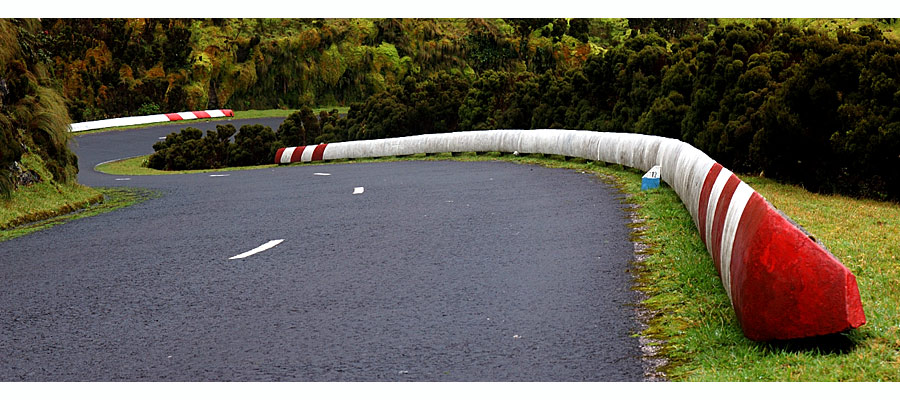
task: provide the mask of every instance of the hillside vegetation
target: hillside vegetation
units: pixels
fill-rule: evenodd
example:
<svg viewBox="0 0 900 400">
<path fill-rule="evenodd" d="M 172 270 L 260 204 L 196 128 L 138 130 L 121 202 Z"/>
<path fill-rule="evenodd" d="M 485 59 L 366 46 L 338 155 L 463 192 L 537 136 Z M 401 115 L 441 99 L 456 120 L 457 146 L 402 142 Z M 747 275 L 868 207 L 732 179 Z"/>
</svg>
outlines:
<svg viewBox="0 0 900 400">
<path fill-rule="evenodd" d="M 68 146 L 70 120 L 65 101 L 44 63 L 46 56 L 38 38 L 40 25 L 34 20 L 0 20 L 0 198 L 5 208 L 13 191 L 18 187 L 42 183 L 51 186 L 74 184 L 77 171 L 77 158 Z"/>
<path fill-rule="evenodd" d="M 206 108 L 259 109 L 271 108 L 298 109 L 305 106 L 351 106 L 347 118 L 320 127 L 320 132 L 292 145 L 470 129 L 505 128 L 555 128 L 626 131 L 674 137 L 691 143 L 734 171 L 770 177 L 821 192 L 900 200 L 900 54 L 894 30 L 896 20 L 702 19 L 56 19 L 3 21 L 10 48 L 23 55 L 3 60 L 7 83 L 28 75 L 35 89 L 11 89 L 16 101 L 29 97 L 67 121 L 64 110 L 76 121 Z M 15 162 L 25 138 L 6 133 L 1 146 L 4 166 Z M 64 151 L 46 155 L 55 174 L 75 167 Z M 64 141 L 65 133 L 55 127 L 49 140 Z M 24 126 L 26 115 L 19 112 L 15 126 Z M 54 93 L 36 96 L 38 90 Z"/>
</svg>

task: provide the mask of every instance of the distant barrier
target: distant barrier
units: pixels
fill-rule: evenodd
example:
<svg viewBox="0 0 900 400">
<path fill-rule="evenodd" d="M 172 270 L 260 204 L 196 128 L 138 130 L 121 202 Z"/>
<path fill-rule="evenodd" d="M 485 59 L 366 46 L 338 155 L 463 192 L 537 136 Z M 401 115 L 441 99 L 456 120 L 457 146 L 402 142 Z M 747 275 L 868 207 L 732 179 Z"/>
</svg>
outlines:
<svg viewBox="0 0 900 400">
<path fill-rule="evenodd" d="M 234 117 L 233 111 L 229 109 L 194 111 L 174 113 L 139 116 L 125 117 L 93 121 L 74 123 L 70 125 L 70 132 L 78 132 L 106 128 L 121 127 L 144 124 L 184 120 L 213 118 L 228 117 Z"/>
<path fill-rule="evenodd" d="M 864 325 L 865 318 L 855 277 L 840 261 L 734 174 L 693 146 L 675 139 L 636 134 L 561 130 L 495 130 L 424 135 L 396 138 L 335 143 L 279 149 L 274 161 L 281 164 L 315 161 L 454 152 L 507 152 L 553 154 L 619 164 L 647 171 L 657 164 L 661 166 L 661 178 L 675 190 L 690 213 L 711 256 L 746 337 L 756 341 L 801 338 L 841 332 Z"/>
</svg>

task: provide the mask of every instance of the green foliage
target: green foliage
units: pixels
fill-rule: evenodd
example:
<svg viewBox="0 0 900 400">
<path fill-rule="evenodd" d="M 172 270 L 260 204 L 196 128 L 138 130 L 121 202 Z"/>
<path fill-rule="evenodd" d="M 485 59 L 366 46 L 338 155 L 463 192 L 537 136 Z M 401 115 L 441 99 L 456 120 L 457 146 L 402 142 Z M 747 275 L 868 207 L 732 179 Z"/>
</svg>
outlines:
<svg viewBox="0 0 900 400">
<path fill-rule="evenodd" d="M 304 108 L 270 139 L 265 132 L 247 132 L 244 150 L 230 149 L 227 163 L 257 159 L 268 162 L 266 147 L 400 136 L 465 129 L 556 128 L 627 131 L 681 138 L 736 171 L 770 176 L 815 190 L 900 200 L 898 133 L 900 94 L 900 46 L 887 35 L 895 21 L 832 20 L 847 25 L 825 31 L 814 27 L 827 25 L 820 20 L 732 20 L 722 24 L 712 19 L 547 19 L 230 19 L 202 20 L 158 19 L 63 19 L 23 20 L 0 27 L 1 38 L 16 40 L 0 51 L 4 69 L 28 69 L 32 75 L 7 72 L 8 104 L 22 102 L 15 112 L 5 112 L 3 146 L 22 141 L 22 131 L 32 129 L 31 140 L 56 149 L 62 142 L 49 120 L 33 107 L 54 108 L 34 87 L 57 81 L 68 102 L 69 113 L 77 120 L 182 110 L 213 104 L 236 109 L 257 108 L 297 109 L 310 104 L 352 104 L 346 120 L 327 113 L 319 118 Z M 54 174 L 71 176 L 71 158 L 45 152 Z M 171 166 L 190 167 L 189 157 L 173 150 Z M 14 159 L 17 150 L 6 150 L 0 157 Z M 40 72 L 42 63 L 49 67 L 49 76 Z"/>
<path fill-rule="evenodd" d="M 203 132 L 195 128 L 189 127 L 184 129 L 179 133 L 174 132 L 166 136 L 166 139 L 153 145 L 155 152 L 148 160 L 148 164 L 151 168 L 172 170 L 189 169 L 191 165 L 196 165 L 203 162 L 203 154 L 192 151 L 199 146 Z"/>
<path fill-rule="evenodd" d="M 184 129 L 179 133 L 174 132 L 168 135 L 164 141 L 154 144 L 155 153 L 148 158 L 148 167 L 163 170 L 183 170 L 221 168 L 229 165 L 229 154 L 232 145 L 230 141 L 236 130 L 232 125 L 218 125 L 215 131 L 207 131 L 205 136 L 201 130 L 190 127 Z"/>
<path fill-rule="evenodd" d="M 228 160 L 230 166 L 245 166 L 267 164 L 272 163 L 278 147 L 275 142 L 275 134 L 270 127 L 262 125 L 244 125 L 240 129 L 235 137 L 234 143 L 229 147 Z"/>
<path fill-rule="evenodd" d="M 276 131 L 264 125 L 243 125 L 238 132 L 233 125 L 217 125 L 215 130 L 211 130 L 204 133 L 198 129 L 190 127 L 168 134 L 165 139 L 153 145 L 154 153 L 147 158 L 147 167 L 159 170 L 173 171 L 215 169 L 229 167 L 239 167 L 269 164 L 273 162 L 276 151 L 282 147 L 290 147 L 321 142 L 339 141 L 346 139 L 336 127 L 340 124 L 338 110 L 322 111 L 317 117 L 308 106 L 289 115 Z"/>
<path fill-rule="evenodd" d="M 460 127 L 458 110 L 468 89 L 468 82 L 464 77 L 441 72 L 433 76 L 420 80 L 410 76 L 406 77 L 402 84 L 389 87 L 385 92 L 372 96 L 364 103 L 352 104 L 347 117 L 335 128 L 344 129 L 349 140 L 377 139 L 391 137 L 399 137 L 420 134 L 455 131 Z"/>
<path fill-rule="evenodd" d="M 0 164 L 3 168 L 0 172 L 0 195 L 7 198 L 15 188 L 15 184 L 14 179 L 7 167 L 20 160 L 23 152 L 20 144 L 15 135 L 16 131 L 9 118 L 5 115 L 0 114 Z"/>
<path fill-rule="evenodd" d="M 154 103 L 145 103 L 137 110 L 136 115 L 153 115 L 162 113 L 160 106 Z"/>
<path fill-rule="evenodd" d="M 313 144 L 317 144 L 346 141 L 345 131 L 339 128 L 340 120 L 338 111 L 336 109 L 329 112 L 321 111 L 319 115 L 319 119 L 321 127 L 321 134 L 313 139 Z"/>
<path fill-rule="evenodd" d="M 155 151 L 148 159 L 148 167 L 163 170 L 192 170 L 222 168 L 228 166 L 246 166 L 272 163 L 277 148 L 276 135 L 271 128 L 261 125 L 245 125 L 236 133 L 234 125 L 218 125 L 215 131 L 207 131 L 205 135 L 200 130 L 191 127 L 169 134 L 164 141 L 155 143 L 153 147 Z M 230 142 L 233 136 L 235 142 Z"/>
<path fill-rule="evenodd" d="M 309 106 L 303 106 L 300 110 L 289 115 L 282 123 L 279 127 L 276 133 L 276 140 L 280 143 L 279 147 L 290 147 L 307 145 L 314 139 L 322 134 L 318 118 Z"/>
<path fill-rule="evenodd" d="M 487 34 L 471 34 L 465 38 L 468 50 L 467 55 L 471 61 L 473 69 L 478 72 L 505 68 L 516 59 L 516 52 L 510 43 L 496 36 Z"/>
<path fill-rule="evenodd" d="M 481 59 L 480 74 L 469 84 L 462 102 L 440 102 L 421 108 L 438 95 L 416 90 L 445 78 L 430 77 L 387 90 L 352 110 L 344 126 L 351 140 L 429 133 L 436 130 L 422 122 L 458 123 L 458 129 L 522 129 L 555 128 L 628 131 L 677 138 L 691 143 L 734 171 L 765 175 L 827 193 L 835 192 L 885 199 L 900 200 L 900 78 L 900 44 L 886 40 L 878 28 L 866 24 L 855 31 L 842 30 L 833 37 L 814 29 L 803 30 L 768 20 L 719 26 L 707 31 L 706 20 L 652 22 L 611 50 L 589 56 L 580 67 L 564 69 L 559 67 L 540 73 L 503 71 L 504 36 L 475 21 L 469 23 L 471 47 Z M 515 33 L 521 37 L 564 35 L 561 21 L 511 20 Z M 673 43 L 656 34 L 662 31 Z M 527 53 L 532 62 L 537 53 Z"/>
<path fill-rule="evenodd" d="M 40 26 L 37 20 L 0 20 L 0 195 L 7 197 L 16 189 L 18 178 L 13 172 L 15 163 L 20 162 L 23 155 L 33 153 L 43 159 L 48 175 L 44 179 L 64 183 L 74 179 L 77 172 L 77 158 L 68 146 L 70 121 L 64 100 L 57 90 L 53 89 L 44 64 L 48 59 L 44 42 L 39 31 Z"/>
</svg>

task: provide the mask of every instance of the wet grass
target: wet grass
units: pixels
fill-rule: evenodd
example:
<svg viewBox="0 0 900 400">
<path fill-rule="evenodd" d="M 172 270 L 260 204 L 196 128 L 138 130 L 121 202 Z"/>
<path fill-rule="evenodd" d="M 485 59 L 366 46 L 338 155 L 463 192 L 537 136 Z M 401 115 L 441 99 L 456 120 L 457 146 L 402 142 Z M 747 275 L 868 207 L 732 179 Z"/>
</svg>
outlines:
<svg viewBox="0 0 900 400">
<path fill-rule="evenodd" d="M 67 183 L 62 184 L 54 182 L 44 182 L 21 188 L 13 193 L 9 199 L 0 199 L 0 229 L 9 229 L 16 226 L 33 222 L 72 212 L 102 201 L 102 194 L 94 189 L 82 185 Z"/>
<path fill-rule="evenodd" d="M 27 153 L 21 158 L 21 164 L 24 168 L 34 171 L 42 180 L 29 186 L 23 186 L 12 192 L 8 198 L 0 197 L 0 232 L 5 232 L 9 229 L 20 225 L 34 222 L 64 214 L 95 204 L 101 201 L 103 197 L 101 193 L 91 188 L 72 182 L 61 183 L 53 180 L 52 176 L 43 166 L 43 162 L 37 154 Z"/>
<path fill-rule="evenodd" d="M 89 204 L 85 204 L 71 210 L 54 215 L 45 217 L 7 229 L 0 230 L 0 241 L 5 241 L 71 221 L 112 211 L 158 197 L 159 193 L 147 189 L 133 188 L 92 188 L 92 192 L 98 193 L 98 197 Z"/>
</svg>

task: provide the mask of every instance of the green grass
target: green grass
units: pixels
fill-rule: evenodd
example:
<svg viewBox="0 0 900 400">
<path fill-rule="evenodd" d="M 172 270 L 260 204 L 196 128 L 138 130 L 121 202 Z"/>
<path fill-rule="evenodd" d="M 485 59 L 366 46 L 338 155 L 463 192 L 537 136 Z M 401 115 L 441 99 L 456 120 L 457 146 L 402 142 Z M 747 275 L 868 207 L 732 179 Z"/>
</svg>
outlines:
<svg viewBox="0 0 900 400">
<path fill-rule="evenodd" d="M 744 337 L 720 280 L 689 214 L 673 190 L 666 185 L 652 191 L 640 192 L 641 171 L 601 163 L 564 161 L 559 157 L 505 157 L 464 155 L 456 160 L 503 160 L 582 170 L 614 179 L 642 219 L 643 235 L 635 238 L 650 246 L 645 259 L 636 266 L 637 288 L 649 297 L 643 304 L 650 312 L 649 326 L 643 334 L 662 343 L 661 354 L 670 360 L 664 371 L 671 380 L 684 381 L 900 381 L 900 284 L 900 269 L 897 265 L 900 247 L 895 241 L 900 235 L 900 204 L 813 194 L 800 188 L 750 176 L 741 177 L 771 202 L 816 236 L 856 275 L 868 323 L 862 327 L 848 333 L 809 340 L 762 343 L 750 341 Z M 435 159 L 452 159 L 445 154 Z M 419 159 L 420 155 L 401 159 Z"/>
<path fill-rule="evenodd" d="M 636 268 L 637 288 L 648 296 L 643 305 L 650 311 L 649 327 L 642 334 L 663 343 L 661 353 L 670 360 L 664 370 L 670 380 L 681 381 L 900 381 L 900 284 L 900 269 L 897 260 L 900 255 L 900 204 L 815 194 L 800 188 L 753 176 L 740 176 L 743 180 L 823 242 L 856 276 L 868 323 L 855 331 L 815 339 L 762 343 L 750 341 L 743 336 L 730 303 L 712 262 L 687 211 L 673 190 L 666 185 L 652 191 L 640 192 L 641 172 L 620 167 L 562 162 L 554 157 L 537 162 L 544 166 L 575 168 L 613 177 L 643 220 L 643 235 L 636 238 L 650 246 L 645 258 Z"/>
<path fill-rule="evenodd" d="M 102 194 L 94 189 L 75 183 L 60 183 L 53 180 L 51 175 L 43 166 L 42 159 L 33 153 L 27 153 L 22 156 L 21 163 L 22 167 L 35 171 L 41 178 L 41 182 L 22 187 L 12 192 L 9 198 L 0 198 L 0 229 L 6 230 L 19 225 L 33 222 L 72 212 L 102 201 Z"/>
<path fill-rule="evenodd" d="M 900 208 L 897 204 L 813 194 L 800 188 L 750 176 L 740 177 L 775 205 L 821 240 L 856 275 L 868 323 L 855 331 L 816 339 L 763 343 L 754 342 L 743 337 L 730 303 L 689 215 L 673 191 L 666 186 L 657 191 L 637 194 L 630 200 L 640 205 L 640 213 L 647 219 L 644 239 L 653 249 L 639 271 L 639 288 L 650 297 L 645 304 L 654 314 L 645 335 L 665 342 L 662 353 L 671 360 L 665 371 L 670 379 L 692 381 L 900 381 L 900 275 L 896 259 L 900 249 L 894 240 L 900 232 Z M 625 192 L 634 193 L 639 178 L 636 173 L 625 186 Z"/>
<path fill-rule="evenodd" d="M 423 155 L 342 161 L 338 163 L 388 162 L 410 160 L 502 161 L 533 164 L 555 168 L 568 168 L 595 174 L 618 187 L 627 197 L 626 202 L 642 221 L 632 226 L 642 229 L 633 239 L 649 246 L 633 269 L 636 279 L 636 289 L 644 293 L 648 328 L 641 334 L 660 343 L 660 354 L 669 360 L 662 369 L 668 379 L 678 381 L 900 381 L 900 284 L 900 269 L 897 262 L 900 251 L 896 238 L 900 237 L 900 204 L 813 194 L 800 188 L 753 176 L 740 177 L 825 244 L 856 275 L 868 323 L 857 330 L 818 339 L 767 343 L 753 342 L 744 337 L 712 262 L 687 211 L 673 190 L 664 184 L 658 189 L 641 192 L 640 185 L 641 171 L 577 159 L 569 162 L 558 156 L 501 156 L 497 153 L 482 155 L 465 153 L 455 157 L 445 153 L 427 157 Z M 104 172 L 136 174 L 165 172 L 148 170 L 140 165 L 147 156 L 103 165 Z M 266 165 L 257 168 L 291 168 L 322 165 L 322 163 L 282 166 Z"/>
<path fill-rule="evenodd" d="M 50 216 L 46 216 L 34 222 L 22 224 L 8 229 L 0 230 L 0 242 L 26 235 L 38 231 L 71 221 L 112 211 L 139 203 L 159 196 L 159 193 L 147 189 L 133 188 L 95 188 L 90 190 L 99 196 L 89 204 L 79 204 L 78 208 L 69 210 Z"/>
<path fill-rule="evenodd" d="M 53 180 L 51 175 L 43 166 L 43 162 L 40 157 L 33 153 L 26 153 L 21 160 L 21 166 L 34 171 L 41 177 L 41 182 L 19 188 L 11 193 L 8 198 L 0 197 L 0 241 L 4 241 L 75 219 L 110 211 L 133 204 L 150 197 L 149 192 L 142 189 L 120 189 L 92 188 L 73 182 L 60 183 Z"/>
<path fill-rule="evenodd" d="M 231 171 L 263 169 L 279 167 L 275 164 L 270 164 L 253 166 L 237 167 L 231 167 L 219 169 L 188 170 L 180 171 L 170 171 L 153 169 L 146 166 L 150 155 L 144 155 L 142 156 L 134 157 L 101 164 L 95 167 L 96 171 L 114 175 L 130 175 L 134 176 L 153 175 L 163 175 L 186 174 Z"/>
<path fill-rule="evenodd" d="M 0 241 L 11 237 L 13 228 L 25 224 L 34 225 L 35 222 L 53 219 L 55 221 L 59 217 L 103 202 L 104 194 L 110 191 L 103 192 L 75 183 L 59 183 L 52 180 L 50 174 L 43 167 L 43 161 L 33 153 L 23 155 L 21 162 L 24 167 L 36 171 L 42 178 L 42 182 L 13 191 L 9 198 L 0 198 Z M 286 117 L 296 110 L 252 110 L 248 111 L 235 111 L 235 118 L 222 118 L 217 121 L 226 121 L 255 118 L 278 117 Z M 146 169 L 134 164 L 146 161 L 147 155 L 121 163 L 126 169 L 109 173 L 130 175 L 155 174 L 165 174 L 165 172 Z M 179 125 L 196 121 L 196 120 L 132 126 L 124 129 L 129 129 L 157 125 Z M 123 128 L 111 128 L 75 133 L 77 135 L 107 131 Z M 228 168 L 232 170 L 266 168 L 267 166 Z M 335 107 L 314 108 L 315 112 L 333 110 Z M 108 167 L 105 163 L 97 169 L 104 172 Z M 336 107 L 341 112 L 346 112 L 348 107 Z M 20 228 L 14 231 L 21 232 Z"/>
<path fill-rule="evenodd" d="M 110 211 L 133 204 L 147 198 L 152 197 L 149 191 L 141 189 L 122 189 L 92 188 L 75 183 L 60 183 L 52 180 L 50 174 L 42 167 L 43 163 L 37 155 L 30 153 L 23 155 L 21 164 L 26 168 L 33 170 L 41 177 L 42 181 L 29 186 L 21 187 L 12 193 L 9 198 L 0 198 L 0 242 L 18 237 L 72 220 Z"/>
<path fill-rule="evenodd" d="M 0 229 L 8 229 L 15 226 L 37 221 L 58 215 L 68 213 L 101 201 L 103 194 L 93 189 L 82 185 L 67 183 L 63 184 L 52 182 L 42 182 L 15 191 L 9 199 L 0 199 Z"/>
</svg>

